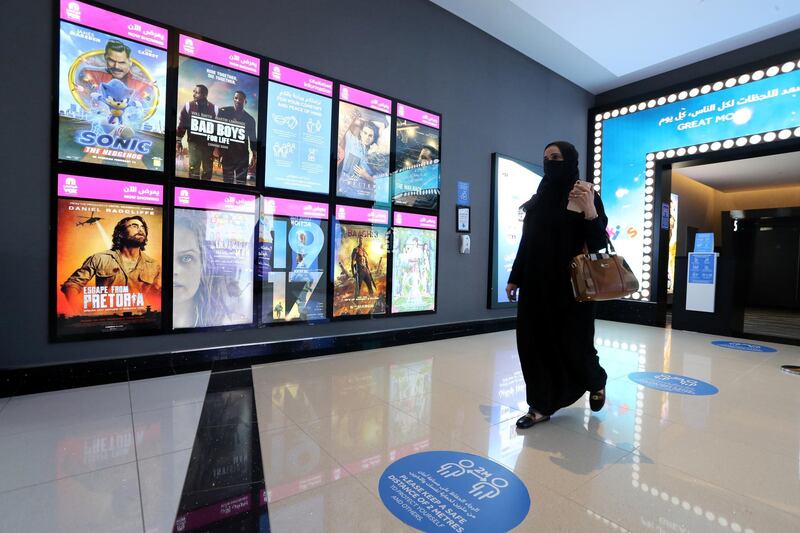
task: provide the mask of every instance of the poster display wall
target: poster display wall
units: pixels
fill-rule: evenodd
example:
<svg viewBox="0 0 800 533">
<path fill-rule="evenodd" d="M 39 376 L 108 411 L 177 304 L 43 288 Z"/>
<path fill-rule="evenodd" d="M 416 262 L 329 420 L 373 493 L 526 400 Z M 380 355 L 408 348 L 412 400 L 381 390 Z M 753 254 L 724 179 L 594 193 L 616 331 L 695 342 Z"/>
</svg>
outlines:
<svg viewBox="0 0 800 533">
<path fill-rule="evenodd" d="M 392 283 L 392 313 L 434 311 L 436 303 L 437 247 L 437 233 L 438 217 L 431 215 L 422 215 L 400 212 L 395 212 L 393 230 Z"/>
<path fill-rule="evenodd" d="M 261 203 L 261 213 L 259 227 L 258 276 L 262 283 L 261 306 L 261 323 L 320 320 L 326 318 L 327 285 L 328 204 L 324 203 L 263 197 Z"/>
<path fill-rule="evenodd" d="M 324 194 L 329 193 L 330 159 L 329 155 L 331 139 L 333 82 L 279 64 L 268 63 L 268 87 L 265 183 L 267 187 Z"/>
<path fill-rule="evenodd" d="M 395 167 L 393 177 L 393 201 L 395 205 L 437 210 L 440 194 L 440 116 L 404 104 L 398 103 L 395 130 Z"/>
<path fill-rule="evenodd" d="M 335 211 L 334 240 L 334 250 L 331 263 L 331 272 L 333 279 L 333 317 L 364 315 L 381 315 L 386 313 L 387 273 L 389 214 L 386 210 L 337 205 Z"/>
<path fill-rule="evenodd" d="M 56 253 L 56 336 L 60 338 L 99 336 L 103 337 L 134 332 L 153 332 L 161 329 L 161 319 L 163 186 L 60 174 L 58 178 Z"/>
<path fill-rule="evenodd" d="M 246 54 L 181 34 L 179 38 L 179 52 L 175 174 L 179 177 L 218 181 L 227 183 L 254 186 L 258 148 L 257 127 L 258 118 L 260 59 Z"/>
<path fill-rule="evenodd" d="M 253 257 L 256 208 L 256 196 L 178 187 L 175 191 L 173 271 L 173 329 L 197 328 L 249 324 L 253 322 Z"/>
<path fill-rule="evenodd" d="M 59 160 L 155 171 L 164 171 L 164 137 L 168 31 L 163 28 L 84 3 L 72 0 L 60 0 L 60 6 L 57 138 Z"/>
</svg>

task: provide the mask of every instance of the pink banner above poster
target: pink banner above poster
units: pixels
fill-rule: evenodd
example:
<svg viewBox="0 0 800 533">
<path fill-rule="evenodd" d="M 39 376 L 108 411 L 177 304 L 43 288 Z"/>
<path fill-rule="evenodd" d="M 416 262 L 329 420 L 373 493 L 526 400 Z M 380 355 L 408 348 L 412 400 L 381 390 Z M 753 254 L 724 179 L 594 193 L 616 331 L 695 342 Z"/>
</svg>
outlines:
<svg viewBox="0 0 800 533">
<path fill-rule="evenodd" d="M 179 187 L 175 188 L 175 199 L 174 206 L 179 207 L 195 208 L 246 213 L 255 213 L 255 197 L 250 195 L 221 192 Z"/>
<path fill-rule="evenodd" d="M 167 49 L 168 33 L 166 29 L 87 4 L 73 0 L 60 0 L 60 15 L 61 19 L 93 28 L 164 49 Z"/>
<path fill-rule="evenodd" d="M 138 203 L 159 205 L 163 203 L 163 186 L 124 181 L 109 180 L 62 174 L 58 174 L 58 196 L 75 198 Z"/>
<path fill-rule="evenodd" d="M 428 215 L 420 215 L 411 213 L 397 212 L 394 213 L 394 225 L 412 228 L 427 229 L 436 230 L 438 225 L 438 219 L 436 216 Z"/>
<path fill-rule="evenodd" d="M 339 221 L 362 222 L 366 223 L 386 225 L 389 221 L 389 212 L 386 210 L 365 208 L 342 205 L 336 205 L 336 217 Z"/>
<path fill-rule="evenodd" d="M 260 59 L 243 53 L 187 36 L 181 34 L 179 37 L 179 50 L 180 54 L 211 62 L 220 65 L 256 75 L 260 75 Z"/>
<path fill-rule="evenodd" d="M 392 103 L 391 100 L 354 88 L 341 84 L 339 96 L 340 100 L 344 101 L 385 113 L 390 115 Z"/>
<path fill-rule="evenodd" d="M 312 92 L 318 93 L 328 97 L 333 97 L 333 82 L 322 78 L 318 77 L 281 65 L 273 63 L 269 63 L 269 80 L 281 83 Z"/>
<path fill-rule="evenodd" d="M 429 112 L 425 111 L 403 104 L 398 103 L 397 108 L 397 116 L 403 118 L 428 126 L 438 129 L 440 128 L 440 116 Z"/>
<path fill-rule="evenodd" d="M 262 197 L 262 213 L 265 215 L 272 215 L 322 219 L 328 219 L 328 204 L 315 202 L 304 201 L 285 199 L 270 197 Z"/>
</svg>

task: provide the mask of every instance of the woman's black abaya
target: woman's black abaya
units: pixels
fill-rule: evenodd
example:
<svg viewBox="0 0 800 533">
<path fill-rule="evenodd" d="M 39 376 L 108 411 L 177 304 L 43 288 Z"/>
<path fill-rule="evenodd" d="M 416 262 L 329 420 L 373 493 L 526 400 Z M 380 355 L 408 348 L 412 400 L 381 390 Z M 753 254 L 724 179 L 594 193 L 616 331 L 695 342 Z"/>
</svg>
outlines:
<svg viewBox="0 0 800 533">
<path fill-rule="evenodd" d="M 528 405 L 543 415 L 550 415 L 559 409 L 573 404 L 587 391 L 599 391 L 605 387 L 607 376 L 600 364 L 594 345 L 594 304 L 575 302 L 569 276 L 569 264 L 572 258 L 580 253 L 585 243 L 592 252 L 605 248 L 607 219 L 599 195 L 595 194 L 595 206 L 599 217 L 587 221 L 583 214 L 567 210 L 568 195 L 578 177 L 578 153 L 570 143 L 555 143 L 559 148 L 565 161 L 545 161 L 545 175 L 536 193 L 523 207 L 526 211 L 522 236 L 509 281 L 518 286 L 517 345 L 526 386 Z"/>
</svg>

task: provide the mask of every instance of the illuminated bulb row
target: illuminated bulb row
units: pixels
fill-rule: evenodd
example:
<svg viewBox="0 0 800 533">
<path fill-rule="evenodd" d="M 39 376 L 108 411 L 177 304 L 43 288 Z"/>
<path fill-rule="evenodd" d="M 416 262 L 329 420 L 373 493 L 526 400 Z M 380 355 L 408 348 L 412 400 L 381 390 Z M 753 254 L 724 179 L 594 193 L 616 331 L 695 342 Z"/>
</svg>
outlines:
<svg viewBox="0 0 800 533">
<path fill-rule="evenodd" d="M 596 123 L 595 128 L 599 129 L 597 124 L 604 120 L 621 116 L 672 103 L 723 89 L 746 84 L 752 81 L 758 81 L 766 77 L 771 77 L 783 73 L 788 73 L 800 67 L 800 60 L 787 62 L 779 66 L 774 65 L 766 69 L 760 69 L 750 74 L 743 74 L 737 77 L 732 77 L 725 80 L 682 91 L 665 96 L 622 107 L 602 113 L 596 114 L 595 119 Z"/>
</svg>

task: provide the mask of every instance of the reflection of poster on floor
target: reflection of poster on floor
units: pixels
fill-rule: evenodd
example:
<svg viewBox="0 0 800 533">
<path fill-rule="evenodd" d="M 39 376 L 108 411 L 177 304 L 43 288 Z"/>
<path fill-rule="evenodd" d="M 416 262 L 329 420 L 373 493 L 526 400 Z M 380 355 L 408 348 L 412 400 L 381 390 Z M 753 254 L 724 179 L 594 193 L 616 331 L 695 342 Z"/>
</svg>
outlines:
<svg viewBox="0 0 800 533">
<path fill-rule="evenodd" d="M 386 314 L 386 281 L 388 246 L 388 212 L 384 210 L 361 208 L 338 205 L 336 209 L 336 220 L 334 234 L 334 251 L 331 270 L 334 284 L 333 317 Z"/>
<path fill-rule="evenodd" d="M 258 275 L 262 282 L 261 311 L 261 323 L 320 320 L 326 317 L 326 280 L 328 217 L 328 204 L 268 197 L 263 197 L 259 227 Z"/>
<path fill-rule="evenodd" d="M 395 127 L 396 143 L 396 160 L 393 179 L 394 186 L 393 199 L 394 204 L 413 207 L 434 209 L 438 208 L 440 169 L 440 150 L 439 137 L 440 117 L 432 113 L 425 112 L 404 104 L 397 104 L 397 122 Z"/>
<path fill-rule="evenodd" d="M 253 320 L 253 241 L 255 226 L 255 196 L 177 187 L 175 195 L 173 276 L 173 329 L 250 324 Z"/>
<path fill-rule="evenodd" d="M 265 183 L 267 187 L 327 194 L 329 190 L 329 181 L 333 82 L 280 65 L 270 63 L 268 88 Z"/>
<path fill-rule="evenodd" d="M 437 226 L 438 221 L 436 216 L 394 212 L 393 244 L 392 313 L 431 311 L 435 309 L 436 292 Z"/>
</svg>

